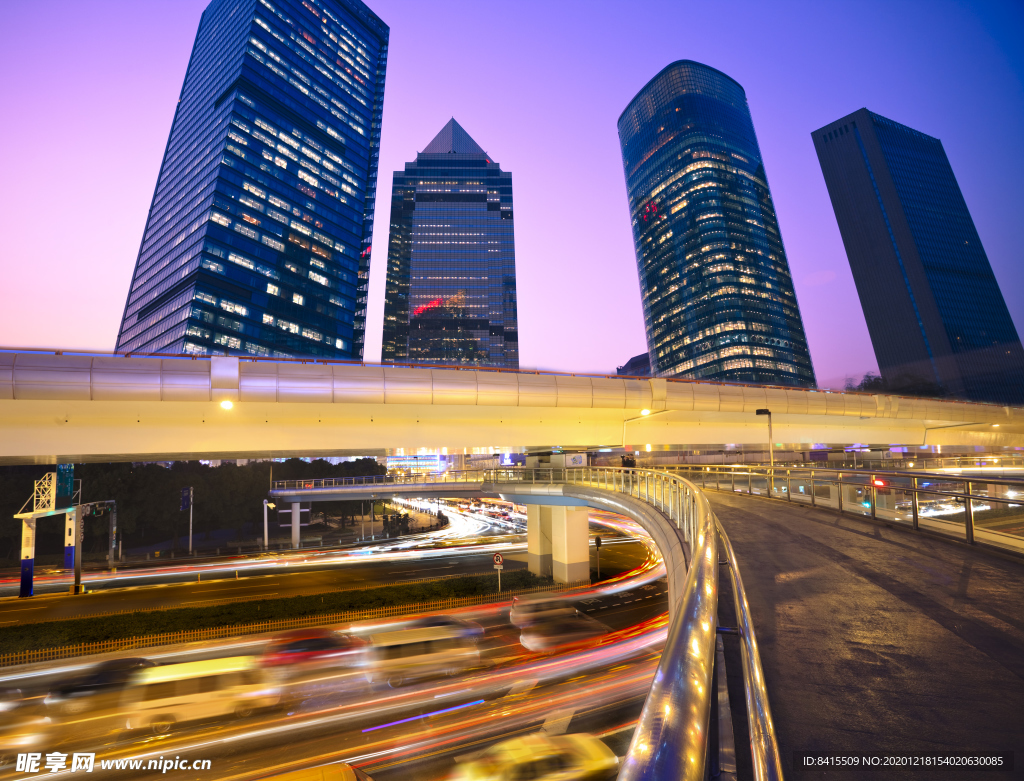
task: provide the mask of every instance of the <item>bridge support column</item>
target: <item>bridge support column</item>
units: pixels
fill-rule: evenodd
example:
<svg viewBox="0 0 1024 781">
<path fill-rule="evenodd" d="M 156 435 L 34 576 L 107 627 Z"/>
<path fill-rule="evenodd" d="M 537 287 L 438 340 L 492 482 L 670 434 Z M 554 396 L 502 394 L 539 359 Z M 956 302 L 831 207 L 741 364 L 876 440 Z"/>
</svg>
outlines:
<svg viewBox="0 0 1024 781">
<path fill-rule="evenodd" d="M 74 568 L 75 550 L 75 511 L 65 514 L 66 523 L 65 524 L 64 549 L 64 570 L 71 570 Z"/>
<path fill-rule="evenodd" d="M 36 528 L 37 518 L 27 518 L 22 520 L 21 572 L 21 577 L 19 597 L 31 597 L 34 591 L 33 584 Z"/>
<path fill-rule="evenodd" d="M 528 570 L 539 577 L 552 576 L 552 550 L 551 515 L 552 507 L 539 505 L 527 504 L 527 513 Z"/>
<path fill-rule="evenodd" d="M 589 530 L 589 510 L 585 507 L 566 507 L 556 506 L 551 508 L 551 535 L 553 575 L 555 582 L 562 583 L 574 582 L 588 579 L 590 571 Z"/>
<path fill-rule="evenodd" d="M 300 548 L 300 531 L 301 503 L 293 502 L 291 505 L 291 547 L 295 549 Z"/>
</svg>

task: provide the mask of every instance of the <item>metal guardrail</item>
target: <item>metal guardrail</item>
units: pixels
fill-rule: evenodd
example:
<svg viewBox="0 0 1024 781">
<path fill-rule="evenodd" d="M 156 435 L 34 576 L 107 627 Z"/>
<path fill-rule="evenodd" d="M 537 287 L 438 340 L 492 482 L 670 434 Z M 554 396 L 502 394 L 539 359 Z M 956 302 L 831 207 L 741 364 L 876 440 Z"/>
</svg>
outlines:
<svg viewBox="0 0 1024 781">
<path fill-rule="evenodd" d="M 420 485 L 434 487 L 491 484 L 568 484 L 625 493 L 656 508 L 683 533 L 690 549 L 689 567 L 659 666 L 619 774 L 620 781 L 704 780 L 709 753 L 718 749 L 709 743 L 718 600 L 719 539 L 728 555 L 737 609 L 738 630 L 743 642 L 743 675 L 747 695 L 750 738 L 757 781 L 782 780 L 781 764 L 753 627 L 734 553 L 703 492 L 691 481 L 677 474 L 651 470 L 605 467 L 573 468 L 515 468 L 448 472 L 430 475 L 383 475 L 367 477 L 274 482 L 273 490 Z"/>
<path fill-rule="evenodd" d="M 673 473 L 683 476 L 706 489 L 743 493 L 812 506 L 835 509 L 842 513 L 881 520 L 962 540 L 970 544 L 980 543 L 1017 554 L 1024 554 L 1024 479 L 959 474 L 943 472 L 862 470 L 842 470 L 822 468 L 747 466 L 690 466 L 669 467 Z"/>
</svg>

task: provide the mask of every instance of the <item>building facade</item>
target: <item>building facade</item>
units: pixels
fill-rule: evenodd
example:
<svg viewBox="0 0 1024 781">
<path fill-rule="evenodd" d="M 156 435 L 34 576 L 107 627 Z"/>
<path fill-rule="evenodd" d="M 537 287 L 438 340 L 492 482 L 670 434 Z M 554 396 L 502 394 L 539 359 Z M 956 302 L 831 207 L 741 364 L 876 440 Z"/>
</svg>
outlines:
<svg viewBox="0 0 1024 781">
<path fill-rule="evenodd" d="M 201 19 L 151 205 L 117 341 L 117 351 L 274 356 L 315 356 L 358 360 L 362 358 L 366 302 L 389 28 L 359 0 L 212 0 Z"/>
<path fill-rule="evenodd" d="M 648 353 L 643 353 L 629 359 L 624 365 L 617 367 L 616 374 L 620 376 L 647 377 L 651 376 L 651 367 L 650 358 Z"/>
<path fill-rule="evenodd" d="M 418 156 L 393 178 L 382 352 L 382 363 L 433 363 L 449 365 L 490 366 L 515 369 L 519 367 L 512 183 L 511 174 L 502 170 L 453 118 Z"/>
<path fill-rule="evenodd" d="M 713 68 L 691 61 L 677 61 L 660 72 L 633 99 L 617 121 L 636 253 L 652 374 L 767 384 L 814 386 L 815 379 L 789 267 L 744 90 L 737 82 Z"/>
<path fill-rule="evenodd" d="M 940 140 L 862 109 L 813 132 L 812 137 L 849 260 L 882 378 L 892 384 L 933 384 L 959 399 L 1024 404 L 1024 351 Z"/>
</svg>

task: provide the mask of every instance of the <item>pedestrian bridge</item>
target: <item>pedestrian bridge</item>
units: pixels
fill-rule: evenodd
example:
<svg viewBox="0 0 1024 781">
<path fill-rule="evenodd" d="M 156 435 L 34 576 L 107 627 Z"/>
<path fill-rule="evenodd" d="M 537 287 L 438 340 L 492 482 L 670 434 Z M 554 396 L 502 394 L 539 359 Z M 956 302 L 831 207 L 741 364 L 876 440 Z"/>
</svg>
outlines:
<svg viewBox="0 0 1024 781">
<path fill-rule="evenodd" d="M 791 449 L 810 448 L 814 443 L 1002 447 L 1024 442 L 1024 410 L 996 405 L 662 378 L 648 379 L 477 369 L 378 366 L 327 361 L 269 360 L 228 357 L 111 356 L 0 352 L 0 463 L 365 455 L 423 448 L 454 453 L 528 449 L 624 447 L 638 449 L 766 443 L 765 419 L 754 415 L 759 408 L 771 410 L 775 441 Z"/>
<path fill-rule="evenodd" d="M 702 699 L 714 657 L 705 624 L 737 624 L 739 635 L 724 634 L 724 664 L 743 678 L 749 731 L 737 738 L 736 766 L 756 779 L 778 778 L 793 771 L 797 752 L 817 752 L 849 756 L 1024 755 L 1024 720 L 1018 704 L 1024 700 L 1024 511 L 1024 480 L 944 473 L 704 466 L 679 468 L 675 473 L 609 468 L 488 470 L 430 476 L 397 476 L 276 482 L 271 494 L 282 502 L 401 496 L 499 496 L 527 505 L 531 568 L 542 551 L 543 506 L 566 508 L 561 530 L 555 528 L 550 540 L 585 534 L 585 524 L 573 528 L 572 510 L 591 506 L 631 516 L 651 532 L 667 563 L 673 619 L 668 644 L 620 778 L 703 778 L 680 772 L 681 756 L 714 757 L 728 765 L 711 736 L 711 706 Z M 697 729 L 660 715 L 701 713 Z M 712 517 L 719 535 L 700 529 Z M 717 580 L 710 561 L 726 565 Z M 713 604 L 694 600 L 702 591 Z"/>
</svg>

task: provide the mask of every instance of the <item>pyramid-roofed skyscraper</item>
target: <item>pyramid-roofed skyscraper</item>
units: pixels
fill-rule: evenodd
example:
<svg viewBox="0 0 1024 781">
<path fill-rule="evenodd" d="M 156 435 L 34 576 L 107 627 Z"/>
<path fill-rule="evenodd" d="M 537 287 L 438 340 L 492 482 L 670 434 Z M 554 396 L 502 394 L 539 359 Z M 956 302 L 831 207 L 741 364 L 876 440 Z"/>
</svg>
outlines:
<svg viewBox="0 0 1024 781">
<path fill-rule="evenodd" d="M 428 363 L 448 365 L 492 366 L 515 369 L 519 367 L 512 181 L 453 117 L 424 149 L 393 178 L 382 357 L 383 363 Z"/>
</svg>

